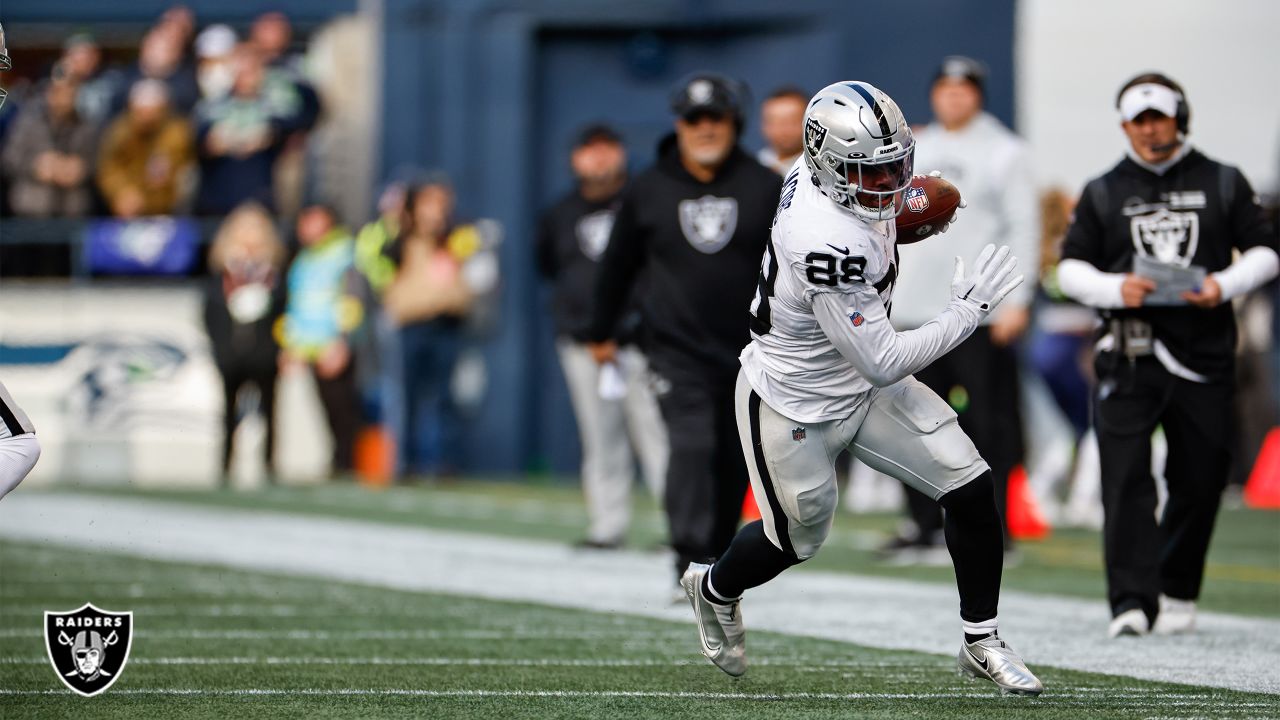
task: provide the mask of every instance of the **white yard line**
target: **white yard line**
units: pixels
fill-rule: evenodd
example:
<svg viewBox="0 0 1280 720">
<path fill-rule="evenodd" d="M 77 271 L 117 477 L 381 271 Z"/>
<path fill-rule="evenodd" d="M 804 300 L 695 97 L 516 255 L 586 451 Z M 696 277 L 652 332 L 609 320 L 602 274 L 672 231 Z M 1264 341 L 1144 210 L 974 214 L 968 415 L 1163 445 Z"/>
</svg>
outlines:
<svg viewBox="0 0 1280 720">
<path fill-rule="evenodd" d="M 671 569 L 665 557 L 639 553 L 580 553 L 558 544 L 328 518 L 214 508 L 132 499 L 63 494 L 15 493 L 0 504 L 0 537 L 112 551 L 147 557 L 325 578 L 407 590 L 439 592 L 690 622 L 688 608 L 670 605 Z M 1001 632 L 1034 666 L 1045 665 L 1156 680 L 1280 694 L 1280 621 L 1202 612 L 1198 636 L 1109 641 L 1104 636 L 1107 619 L 1105 602 L 1007 591 L 1001 601 Z M 792 572 L 751 593 L 742 607 L 748 627 L 882 648 L 952 654 L 959 643 L 957 599 L 953 586 L 817 572 Z M 697 645 L 691 628 L 687 646 L 692 654 Z M 144 629 L 145 613 L 137 613 L 134 621 Z"/>
<path fill-rule="evenodd" d="M 190 688 L 128 688 L 111 690 L 111 696 L 181 696 L 248 697 L 263 696 L 366 697 L 475 698 L 569 699 L 664 699 L 778 701 L 833 700 L 839 701 L 870 700 L 969 699 L 992 700 L 990 691 L 917 693 L 872 693 L 868 692 L 830 693 L 808 692 L 770 693 L 669 691 L 579 690 L 498 690 L 474 689 L 439 690 L 412 688 L 269 688 L 208 689 Z M 1108 691 L 1104 698 L 1111 700 L 1124 700 L 1128 710 L 1147 698 L 1160 707 L 1197 705 L 1217 701 L 1211 694 L 1191 692 Z M 1054 701 L 1098 701 L 1098 693 L 1085 690 L 1054 692 Z M 32 690 L 0 689 L 0 696 L 27 696 L 70 695 L 71 691 L 62 689 Z M 1270 708 L 1274 704 L 1265 702 L 1233 703 L 1232 708 Z"/>
</svg>

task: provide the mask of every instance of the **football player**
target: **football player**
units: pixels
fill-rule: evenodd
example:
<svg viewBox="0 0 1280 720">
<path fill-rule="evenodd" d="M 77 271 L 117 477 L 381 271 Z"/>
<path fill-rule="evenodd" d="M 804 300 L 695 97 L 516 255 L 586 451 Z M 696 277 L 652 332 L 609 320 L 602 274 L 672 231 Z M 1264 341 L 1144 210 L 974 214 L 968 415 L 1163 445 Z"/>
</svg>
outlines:
<svg viewBox="0 0 1280 720">
<path fill-rule="evenodd" d="M 35 465 L 40 455 L 40 447 L 36 438 L 34 426 L 14 401 L 4 385 L 0 382 L 0 500 L 22 481 Z"/>
<path fill-rule="evenodd" d="M 924 492 L 946 508 L 945 534 L 957 577 L 964 637 L 958 660 L 961 672 L 993 681 L 1004 694 L 1038 695 L 1043 685 L 997 633 L 997 609 L 1003 558 L 1002 531 L 994 500 L 992 474 L 946 402 L 911 376 L 963 341 L 1022 279 L 1007 247 L 986 246 L 968 273 L 957 257 L 950 302 L 934 320 L 913 331 L 896 332 L 888 321 L 897 269 L 895 220 L 912 177 L 915 142 L 903 114 L 889 96 L 865 82 L 840 82 L 823 89 L 809 102 L 805 115 L 805 148 L 785 180 L 751 311 L 752 340 L 742 352 L 736 392 L 737 427 L 762 519 L 743 527 L 714 566 L 693 563 L 680 581 L 694 608 L 704 656 L 735 677 L 746 672 L 745 631 L 739 605 L 743 593 L 814 555 L 827 537 L 837 505 L 835 457 L 847 447 L 862 462 Z"/>
</svg>

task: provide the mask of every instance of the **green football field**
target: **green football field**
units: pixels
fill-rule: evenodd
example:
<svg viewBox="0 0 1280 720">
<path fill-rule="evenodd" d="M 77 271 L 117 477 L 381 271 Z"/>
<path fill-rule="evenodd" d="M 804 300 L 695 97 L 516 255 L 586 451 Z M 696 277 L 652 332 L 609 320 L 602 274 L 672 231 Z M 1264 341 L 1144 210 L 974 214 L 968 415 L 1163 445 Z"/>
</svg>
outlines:
<svg viewBox="0 0 1280 720">
<path fill-rule="evenodd" d="M 960 679 L 949 657 L 749 629 L 750 672 L 734 681 L 699 657 L 693 623 L 435 592 L 418 592 L 290 572 L 250 571 L 225 563 L 176 562 L 69 544 L 0 539 L 0 718 L 464 717 L 469 718 L 781 718 L 879 717 L 1088 718 L 1280 718 L 1280 696 L 1036 666 L 1048 689 L 1041 698 L 1001 698 L 992 685 Z M 192 507 L 203 519 L 227 517 L 229 544 L 244 510 L 279 512 L 291 518 L 356 520 L 395 530 L 441 529 L 500 539 L 514 549 L 534 541 L 574 539 L 584 519 L 576 493 L 558 485 L 473 484 L 374 491 L 349 486 L 210 493 L 76 491 L 73 497 L 135 502 L 142 508 Z M 1203 606 L 1271 626 L 1280 613 L 1280 515 L 1228 509 L 1215 542 Z M 96 699 L 77 698 L 59 684 L 45 655 L 41 626 L 43 610 L 72 610 L 88 600 L 107 610 L 133 610 L 137 629 L 129 663 L 116 685 Z M 1043 543 L 1025 545 L 1021 563 L 1006 573 L 1006 586 L 1057 597 L 1101 597 L 1097 536 L 1087 532 L 1061 532 Z M 812 569 L 950 584 L 950 568 L 892 568 L 878 564 L 868 548 L 895 519 L 885 516 L 842 516 L 834 539 Z M 644 550 L 660 540 L 658 515 L 648 506 L 638 516 L 632 544 Z M 44 501 L 64 494 L 22 490 Z M 912 608 L 902 607 L 902 623 L 912 623 Z M 751 628 L 750 596 L 743 612 Z"/>
</svg>

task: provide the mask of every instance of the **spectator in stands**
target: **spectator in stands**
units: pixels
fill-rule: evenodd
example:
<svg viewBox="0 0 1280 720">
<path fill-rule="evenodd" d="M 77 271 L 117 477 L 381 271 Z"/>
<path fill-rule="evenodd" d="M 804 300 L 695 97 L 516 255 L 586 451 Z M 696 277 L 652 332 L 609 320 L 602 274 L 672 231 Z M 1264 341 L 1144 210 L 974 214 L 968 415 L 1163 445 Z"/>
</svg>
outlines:
<svg viewBox="0 0 1280 720">
<path fill-rule="evenodd" d="M 80 116 L 97 127 L 104 127 L 111 116 L 113 103 L 116 97 L 125 91 L 125 78 L 118 70 L 103 67 L 101 50 L 95 38 L 87 33 L 78 33 L 69 37 L 63 44 L 63 54 L 55 66 L 54 75 L 74 82 L 78 87 L 76 106 Z"/>
<path fill-rule="evenodd" d="M 758 161 L 780 175 L 786 175 L 802 151 L 804 114 L 810 95 L 793 86 L 784 86 L 771 93 L 761 105 L 762 134 L 768 145 L 757 153 Z"/>
<path fill-rule="evenodd" d="M 263 94 L 284 135 L 275 168 L 275 189 L 278 212 L 293 213 L 301 201 L 308 174 L 306 148 L 307 133 L 315 127 L 320 115 L 321 105 L 318 93 L 307 79 L 302 55 L 290 52 L 293 35 L 292 27 L 284 13 L 269 12 L 257 17 L 250 30 L 247 45 L 259 53 L 266 68 L 263 85 Z"/>
<path fill-rule="evenodd" d="M 152 215 L 174 214 L 189 194 L 194 166 L 194 152 L 190 123 L 171 113 L 167 86 L 159 80 L 145 79 L 136 83 L 130 92 L 128 111 L 109 126 L 100 148 L 97 179 L 100 191 L 114 215 L 124 218 Z"/>
<path fill-rule="evenodd" d="M 185 59 L 185 40 L 178 26 L 158 25 L 149 31 L 144 37 L 141 45 L 137 64 L 125 72 L 123 85 L 113 105 L 113 113 L 118 113 L 127 102 L 124 93 L 141 79 L 154 79 L 162 82 L 167 86 L 171 107 L 180 115 L 189 115 L 200 97 L 194 69 Z"/>
<path fill-rule="evenodd" d="M 22 107 L 3 152 L 3 166 L 8 178 L 7 186 L 10 209 L 17 216 L 83 216 L 90 212 L 92 205 L 91 179 L 96 128 L 76 110 L 77 84 L 66 79 L 49 81 L 42 96 Z"/>
<path fill-rule="evenodd" d="M 482 240 L 474 225 L 457 225 L 453 217 L 455 197 L 447 178 L 437 177 L 409 191 L 405 227 L 388 252 L 400 270 L 384 294 L 385 307 L 400 328 L 400 343 L 402 352 L 404 417 L 399 439 L 397 474 L 427 476 L 452 473 L 456 468 L 457 418 L 449 383 L 461 350 L 463 325 L 474 296 L 465 277 L 464 265 L 481 248 Z"/>
<path fill-rule="evenodd" d="M 197 36 L 195 45 L 197 60 L 197 79 L 202 101 L 220 100 L 230 93 L 235 81 L 235 52 L 238 40 L 233 28 L 223 24 L 209 26 Z"/>
<path fill-rule="evenodd" d="M 356 237 L 355 263 L 371 291 L 367 305 L 374 316 L 372 348 L 365 347 L 376 366 L 377 402 L 383 427 L 395 438 L 399 437 L 404 425 L 404 403 L 402 395 L 404 381 L 398 324 L 382 304 L 383 294 L 395 278 L 398 268 L 388 253 L 389 248 L 399 235 L 405 219 L 408 185 L 403 182 L 392 182 L 381 192 L 378 202 L 379 217 L 362 228 Z"/>
<path fill-rule="evenodd" d="M 225 403 L 222 467 L 224 483 L 229 483 L 233 435 L 243 414 L 236 403 L 243 388 L 250 385 L 257 390 L 259 410 L 265 419 L 266 439 L 263 450 L 268 482 L 273 478 L 275 387 L 277 375 L 279 349 L 274 333 L 276 322 L 284 314 L 285 284 L 282 274 L 285 251 L 272 217 L 261 205 L 250 202 L 236 209 L 224 221 L 214 239 L 209 256 L 210 278 L 206 288 L 204 317 L 216 364 L 222 377 Z"/>
<path fill-rule="evenodd" d="M 264 68 L 260 55 L 250 48 L 239 48 L 233 64 L 235 76 L 230 95 L 207 99 L 197 107 L 197 134 L 201 163 L 201 186 L 196 206 L 197 214 L 221 215 L 248 200 L 255 200 L 273 209 L 273 166 L 281 145 L 284 127 L 273 113 L 263 92 Z"/>
<path fill-rule="evenodd" d="M 648 360 L 639 348 L 641 287 L 633 293 L 631 310 L 623 316 L 616 363 L 597 365 L 586 343 L 599 264 L 606 250 L 623 190 L 627 183 L 627 155 L 620 136 L 607 125 L 592 125 L 581 130 L 570 155 L 570 165 L 578 185 L 543 214 L 537 238 L 537 257 L 540 274 L 554 285 L 554 313 L 557 336 L 556 347 L 570 394 L 582 447 L 581 472 L 589 523 L 581 548 L 612 549 L 622 545 L 630 523 L 636 459 L 651 494 L 662 500 L 669 452 L 665 426 L 649 381 Z"/>
<path fill-rule="evenodd" d="M 334 441 L 332 471 L 339 476 L 348 475 L 354 468 L 354 444 L 360 418 L 354 363 L 347 336 L 361 324 L 362 314 L 360 280 L 354 266 L 354 241 L 349 231 L 341 225 L 335 211 L 326 205 L 314 204 L 303 209 L 295 223 L 300 250 L 290 265 L 287 278 L 288 299 L 283 327 L 281 361 L 286 369 L 306 366 L 314 376 Z"/>
<path fill-rule="evenodd" d="M 196 19 L 194 12 L 190 7 L 183 5 L 174 5 L 165 10 L 157 21 L 155 27 L 171 34 L 181 49 L 184 58 L 188 55 L 188 50 L 195 35 Z"/>
</svg>

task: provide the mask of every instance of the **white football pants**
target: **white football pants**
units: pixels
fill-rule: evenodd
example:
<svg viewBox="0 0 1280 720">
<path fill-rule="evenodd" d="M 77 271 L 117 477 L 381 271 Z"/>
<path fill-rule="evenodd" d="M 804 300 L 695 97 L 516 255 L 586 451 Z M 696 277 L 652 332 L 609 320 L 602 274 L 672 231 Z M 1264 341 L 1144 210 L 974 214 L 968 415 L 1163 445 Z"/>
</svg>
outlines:
<svg viewBox="0 0 1280 720">
<path fill-rule="evenodd" d="M 736 419 L 754 493 L 759 506 L 766 536 L 779 548 L 803 560 L 813 556 L 827 538 L 838 503 L 835 458 L 848 447 L 859 461 L 919 490 L 935 500 L 990 470 L 967 435 L 960 429 L 955 412 L 931 390 L 910 376 L 888 387 L 873 389 L 853 413 L 843 419 L 807 424 L 787 418 L 762 401 L 740 371 L 736 389 Z"/>
<path fill-rule="evenodd" d="M 35 465 L 40 455 L 40 446 L 34 433 L 27 433 L 0 439 L 0 500 L 22 481 Z"/>
<path fill-rule="evenodd" d="M 631 347 L 618 348 L 618 365 L 625 382 L 626 394 L 621 400 L 607 400 L 600 396 L 600 368 L 584 344 L 561 338 L 557 343 L 557 349 L 570 393 L 579 431 L 582 453 L 581 471 L 589 521 L 587 540 L 612 544 L 623 540 L 631 520 L 631 490 L 634 479 L 633 448 L 645 484 L 656 499 L 662 502 L 669 452 L 667 433 L 656 399 L 650 387 L 647 360 L 642 353 Z"/>
</svg>

